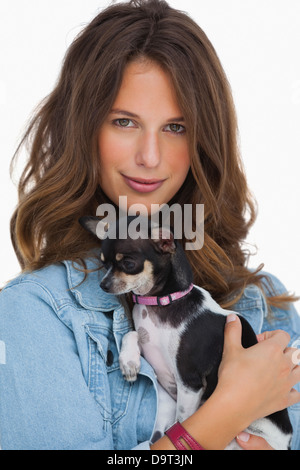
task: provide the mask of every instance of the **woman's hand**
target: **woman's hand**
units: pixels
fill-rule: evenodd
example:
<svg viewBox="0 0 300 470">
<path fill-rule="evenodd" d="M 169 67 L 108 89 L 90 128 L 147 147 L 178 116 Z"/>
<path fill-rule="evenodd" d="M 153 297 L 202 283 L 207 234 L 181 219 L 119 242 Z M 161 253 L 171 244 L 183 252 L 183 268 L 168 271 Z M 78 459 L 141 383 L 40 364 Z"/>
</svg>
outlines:
<svg viewBox="0 0 300 470">
<path fill-rule="evenodd" d="M 268 443 L 266 440 L 261 437 L 254 435 L 249 434 L 245 432 L 241 432 L 237 437 L 236 440 L 241 448 L 242 447 L 243 450 L 274 450 Z"/>
<path fill-rule="evenodd" d="M 230 395 L 237 408 L 237 412 L 245 417 L 245 428 L 253 421 L 290 406 L 300 401 L 300 393 L 292 388 L 300 380 L 300 367 L 293 362 L 293 356 L 295 349 L 287 348 L 290 338 L 287 332 L 279 330 L 264 333 L 258 337 L 259 343 L 245 350 L 241 344 L 241 322 L 235 314 L 229 314 L 225 329 L 223 358 L 219 370 L 219 380 L 217 388 L 223 393 Z"/>
<path fill-rule="evenodd" d="M 269 444 L 262 438 L 242 432 L 254 421 L 300 401 L 300 393 L 292 388 L 300 379 L 300 367 L 293 363 L 292 357 L 295 350 L 286 347 L 289 341 L 289 335 L 282 331 L 271 332 L 260 335 L 258 344 L 246 349 L 242 347 L 241 341 L 242 329 L 241 323 L 236 315 L 229 315 L 225 328 L 223 357 L 219 369 L 219 379 L 216 389 L 206 402 L 190 417 L 182 423 L 186 430 L 206 449 L 224 449 L 235 437 L 242 449 L 255 450 L 272 450 Z M 165 436 L 151 446 L 151 450 L 164 450 L 175 449 L 170 440 Z"/>
</svg>

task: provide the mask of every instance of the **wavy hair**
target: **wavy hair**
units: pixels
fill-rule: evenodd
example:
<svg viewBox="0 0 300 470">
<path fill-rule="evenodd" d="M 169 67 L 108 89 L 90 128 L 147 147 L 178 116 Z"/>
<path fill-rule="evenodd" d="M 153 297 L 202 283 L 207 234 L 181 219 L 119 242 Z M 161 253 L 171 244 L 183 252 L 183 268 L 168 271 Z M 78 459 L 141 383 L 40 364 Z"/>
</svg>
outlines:
<svg viewBox="0 0 300 470">
<path fill-rule="evenodd" d="M 29 159 L 19 182 L 19 202 L 11 220 L 11 236 L 22 270 L 34 270 L 66 259 L 83 261 L 97 243 L 78 223 L 79 216 L 95 213 L 98 205 L 109 201 L 98 185 L 101 169 L 97 142 L 99 130 L 111 109 L 120 87 L 125 67 L 130 61 L 142 59 L 155 61 L 167 72 L 173 81 L 179 105 L 185 118 L 191 161 L 191 169 L 184 184 L 171 202 L 205 204 L 205 239 L 203 248 L 198 251 L 188 251 L 187 255 L 193 267 L 195 282 L 210 291 L 214 298 L 223 305 L 232 304 L 237 293 L 241 293 L 249 283 L 260 284 L 262 277 L 259 273 L 260 267 L 254 273 L 247 269 L 248 252 L 243 248 L 243 243 L 256 217 L 255 203 L 249 191 L 239 152 L 237 122 L 230 86 L 214 48 L 202 29 L 186 14 L 171 7 L 163 0 L 133 0 L 125 3 L 113 4 L 101 12 L 83 30 L 70 46 L 65 56 L 60 76 L 53 91 L 41 104 L 32 119 L 12 161 L 12 169 L 19 150 L 26 142 L 29 147 Z"/>
</svg>

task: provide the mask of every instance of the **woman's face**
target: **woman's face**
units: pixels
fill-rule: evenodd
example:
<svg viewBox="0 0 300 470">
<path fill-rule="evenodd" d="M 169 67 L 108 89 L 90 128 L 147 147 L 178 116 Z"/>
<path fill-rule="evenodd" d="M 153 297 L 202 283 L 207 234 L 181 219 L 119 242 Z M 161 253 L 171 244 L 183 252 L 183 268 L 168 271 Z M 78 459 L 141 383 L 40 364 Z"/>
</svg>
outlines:
<svg viewBox="0 0 300 470">
<path fill-rule="evenodd" d="M 190 168 L 190 160 L 184 120 L 176 98 L 174 88 L 168 76 L 155 62 L 136 61 L 127 65 L 119 92 L 111 110 L 106 120 L 100 128 L 98 141 L 101 166 L 100 184 L 104 192 L 115 204 L 119 205 L 119 196 L 127 196 L 127 208 L 133 204 L 142 204 L 146 206 L 148 215 L 151 213 L 151 204 L 159 204 L 168 203 L 182 185 Z"/>
</svg>

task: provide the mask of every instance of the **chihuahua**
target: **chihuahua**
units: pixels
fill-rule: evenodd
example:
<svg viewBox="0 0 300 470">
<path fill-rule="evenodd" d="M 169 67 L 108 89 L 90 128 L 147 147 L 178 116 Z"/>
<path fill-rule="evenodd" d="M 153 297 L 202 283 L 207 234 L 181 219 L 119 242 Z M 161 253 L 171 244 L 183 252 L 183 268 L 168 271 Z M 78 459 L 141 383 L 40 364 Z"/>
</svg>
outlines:
<svg viewBox="0 0 300 470">
<path fill-rule="evenodd" d="M 222 309 L 204 289 L 193 284 L 192 270 L 181 245 L 174 237 L 172 231 L 164 227 L 153 227 L 149 221 L 147 233 L 134 240 L 129 237 L 125 239 L 118 238 L 118 229 L 114 228 L 112 238 L 109 229 L 101 243 L 101 260 L 107 271 L 99 286 L 106 292 L 117 295 L 132 292 L 134 306 L 132 314 L 135 330 L 124 335 L 119 360 L 121 370 L 126 380 L 134 382 L 139 374 L 141 353 L 153 368 L 159 383 L 159 409 L 155 432 L 152 437 L 152 443 L 161 436 L 168 427 L 176 421 L 182 422 L 196 411 L 213 392 L 217 384 L 219 367 L 222 357 L 226 317 L 231 311 Z M 246 430 L 250 433 L 264 437 L 273 448 L 279 450 L 289 450 L 292 433 L 292 429 L 287 410 L 283 410 L 255 422 Z M 251 326 L 242 316 L 238 315 L 242 324 L 242 344 L 244 348 L 252 346 L 258 342 Z M 96 236 L 99 218 L 86 216 L 80 219 L 81 225 Z M 235 440 L 226 449 L 241 449 Z M 133 218 L 127 217 L 127 226 Z"/>
</svg>

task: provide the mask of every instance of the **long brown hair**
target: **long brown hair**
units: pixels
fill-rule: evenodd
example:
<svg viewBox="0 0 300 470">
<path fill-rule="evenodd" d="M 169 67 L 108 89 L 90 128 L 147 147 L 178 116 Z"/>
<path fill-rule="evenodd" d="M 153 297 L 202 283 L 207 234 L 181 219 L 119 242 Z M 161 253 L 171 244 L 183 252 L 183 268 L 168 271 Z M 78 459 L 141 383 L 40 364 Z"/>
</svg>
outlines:
<svg viewBox="0 0 300 470">
<path fill-rule="evenodd" d="M 65 259 L 83 260 L 97 242 L 78 225 L 80 215 L 95 214 L 98 204 L 109 201 L 99 186 L 100 162 L 97 143 L 99 128 L 108 115 L 117 95 L 125 68 L 129 61 L 143 59 L 155 61 L 169 74 L 174 84 L 178 101 L 185 118 L 191 158 L 191 169 L 185 182 L 172 202 L 205 204 L 205 241 L 202 250 L 186 252 L 194 269 L 195 282 L 208 289 L 216 300 L 224 304 L 232 304 L 234 295 L 251 283 L 259 284 L 261 280 L 258 270 L 250 273 L 246 265 L 248 254 L 243 248 L 243 243 L 256 216 L 255 204 L 248 188 L 238 148 L 237 124 L 230 86 L 214 48 L 203 31 L 188 15 L 170 7 L 164 0 L 133 0 L 126 3 L 113 4 L 100 13 L 80 34 L 67 51 L 60 76 L 54 89 L 37 110 L 18 149 L 26 142 L 30 145 L 30 156 L 19 183 L 19 203 L 11 221 L 11 234 L 16 253 L 23 270 L 33 270 Z"/>
</svg>

